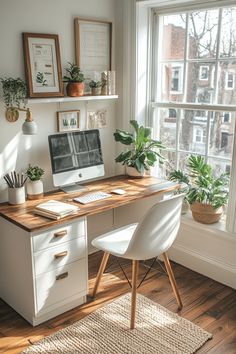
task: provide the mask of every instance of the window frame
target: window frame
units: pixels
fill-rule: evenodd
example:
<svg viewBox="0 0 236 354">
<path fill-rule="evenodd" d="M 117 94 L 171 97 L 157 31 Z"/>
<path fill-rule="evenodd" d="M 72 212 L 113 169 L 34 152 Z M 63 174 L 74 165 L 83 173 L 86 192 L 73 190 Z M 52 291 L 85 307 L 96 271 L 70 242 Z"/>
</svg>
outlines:
<svg viewBox="0 0 236 354">
<path fill-rule="evenodd" d="M 220 112 L 227 112 L 231 113 L 236 112 L 236 105 L 226 105 L 215 103 L 216 93 L 212 104 L 194 102 L 190 104 L 186 102 L 161 102 L 155 84 L 158 78 L 159 70 L 157 63 L 156 58 L 160 45 L 155 47 L 151 38 L 157 41 L 157 37 L 154 30 L 158 24 L 158 15 L 164 15 L 189 12 L 195 10 L 204 10 L 217 7 L 221 12 L 224 7 L 235 7 L 235 2 L 229 0 L 224 2 L 223 6 L 221 1 L 209 1 L 207 6 L 204 1 L 198 1 L 200 5 L 195 1 L 188 1 L 187 6 L 183 6 L 183 2 L 177 0 L 172 6 L 171 1 L 163 1 L 163 4 L 158 7 L 153 7 L 155 1 L 148 5 L 148 0 L 146 3 L 150 10 L 148 19 L 149 27 L 149 34 L 151 34 L 147 55 L 148 55 L 147 66 L 147 81 L 148 93 L 147 97 L 148 117 L 146 121 L 148 125 L 152 126 L 154 131 L 156 128 L 156 122 L 157 110 L 161 108 L 171 109 L 172 108 L 178 110 L 183 109 L 206 110 L 208 113 L 213 111 Z M 227 231 L 232 233 L 236 233 L 236 222 L 235 218 L 236 214 L 236 199 L 234 195 L 236 192 L 236 178 L 231 178 L 230 189 L 232 192 L 229 199 L 226 223 Z M 220 72 L 219 63 L 225 60 L 225 58 L 220 57 L 218 52 L 218 58 L 216 67 L 218 70 L 218 76 L 215 69 L 210 74 L 209 72 L 210 85 L 218 83 Z M 231 177 L 236 175 L 236 123 L 235 126 L 232 159 L 233 160 L 229 162 L 231 166 Z M 207 64 L 215 61 L 215 57 L 214 60 L 205 58 L 198 60 L 200 64 L 201 60 L 203 64 L 207 61 Z M 227 63 L 228 62 L 236 57 L 232 58 L 226 58 Z M 208 126 L 210 125 L 211 119 L 208 117 Z M 177 149 L 168 149 L 173 153 Z M 216 158 L 214 156 L 209 155 L 208 158 Z M 184 81 L 186 74 L 186 67 L 184 73 Z M 227 164 L 228 160 L 224 160 L 225 164 Z M 206 139 L 210 139 L 208 135 Z M 205 155 L 208 153 L 207 150 Z"/>
</svg>

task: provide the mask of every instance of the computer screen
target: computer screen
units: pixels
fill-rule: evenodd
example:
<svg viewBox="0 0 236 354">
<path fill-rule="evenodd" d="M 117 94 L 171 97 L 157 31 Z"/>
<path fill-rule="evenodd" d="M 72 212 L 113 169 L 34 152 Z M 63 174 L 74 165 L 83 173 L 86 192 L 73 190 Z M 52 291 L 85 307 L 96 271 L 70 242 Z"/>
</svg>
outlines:
<svg viewBox="0 0 236 354">
<path fill-rule="evenodd" d="M 101 148 L 99 130 L 95 129 L 96 130 L 79 131 L 68 133 L 63 133 L 51 135 L 48 137 L 53 178 L 54 186 L 61 186 L 59 187 L 70 185 L 94 178 L 99 177 L 104 175 L 104 167 Z"/>
</svg>

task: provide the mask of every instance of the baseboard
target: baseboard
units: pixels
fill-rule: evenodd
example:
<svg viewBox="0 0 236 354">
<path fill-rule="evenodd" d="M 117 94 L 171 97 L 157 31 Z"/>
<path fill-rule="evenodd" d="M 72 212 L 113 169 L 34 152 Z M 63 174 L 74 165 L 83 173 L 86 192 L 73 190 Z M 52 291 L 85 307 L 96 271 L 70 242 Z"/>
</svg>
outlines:
<svg viewBox="0 0 236 354">
<path fill-rule="evenodd" d="M 236 268 L 217 259 L 208 256 L 204 256 L 204 255 L 183 246 L 175 243 L 168 252 L 169 257 L 175 262 L 195 271 L 217 281 L 230 287 L 236 290 Z"/>
</svg>

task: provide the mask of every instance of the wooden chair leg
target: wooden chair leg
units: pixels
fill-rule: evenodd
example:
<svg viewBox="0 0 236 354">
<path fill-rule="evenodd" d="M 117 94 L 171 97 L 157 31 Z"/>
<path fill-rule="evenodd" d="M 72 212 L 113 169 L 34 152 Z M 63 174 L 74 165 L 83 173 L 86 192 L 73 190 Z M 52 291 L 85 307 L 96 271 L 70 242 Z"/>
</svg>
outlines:
<svg viewBox="0 0 236 354">
<path fill-rule="evenodd" d="M 136 305 L 137 287 L 138 270 L 139 262 L 140 261 L 134 260 L 132 262 L 132 286 L 131 305 L 131 314 L 130 329 L 134 329 L 135 327 L 135 323 Z"/>
<path fill-rule="evenodd" d="M 92 297 L 95 297 L 97 293 L 98 288 L 103 274 L 107 264 L 110 254 L 108 252 L 104 252 L 104 254 L 98 271 L 94 287 L 92 295 Z"/>
<path fill-rule="evenodd" d="M 175 295 L 178 306 L 178 309 L 181 310 L 183 306 L 178 289 L 174 274 L 168 257 L 167 254 L 168 253 L 163 253 L 163 256 L 165 265 L 169 278 L 173 291 Z"/>
</svg>

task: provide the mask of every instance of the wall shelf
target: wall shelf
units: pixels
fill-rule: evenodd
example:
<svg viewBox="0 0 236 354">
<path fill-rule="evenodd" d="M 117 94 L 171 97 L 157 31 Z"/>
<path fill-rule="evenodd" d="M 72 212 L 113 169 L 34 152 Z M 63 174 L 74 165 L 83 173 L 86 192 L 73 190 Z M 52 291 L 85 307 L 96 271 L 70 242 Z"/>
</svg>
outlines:
<svg viewBox="0 0 236 354">
<path fill-rule="evenodd" d="M 76 97 L 68 97 L 48 98 L 31 98 L 27 100 L 27 104 L 50 103 L 58 103 L 69 102 L 86 101 L 105 100 L 117 99 L 118 97 L 118 95 L 109 95 L 101 96 L 84 95 L 86 96 Z"/>
</svg>

